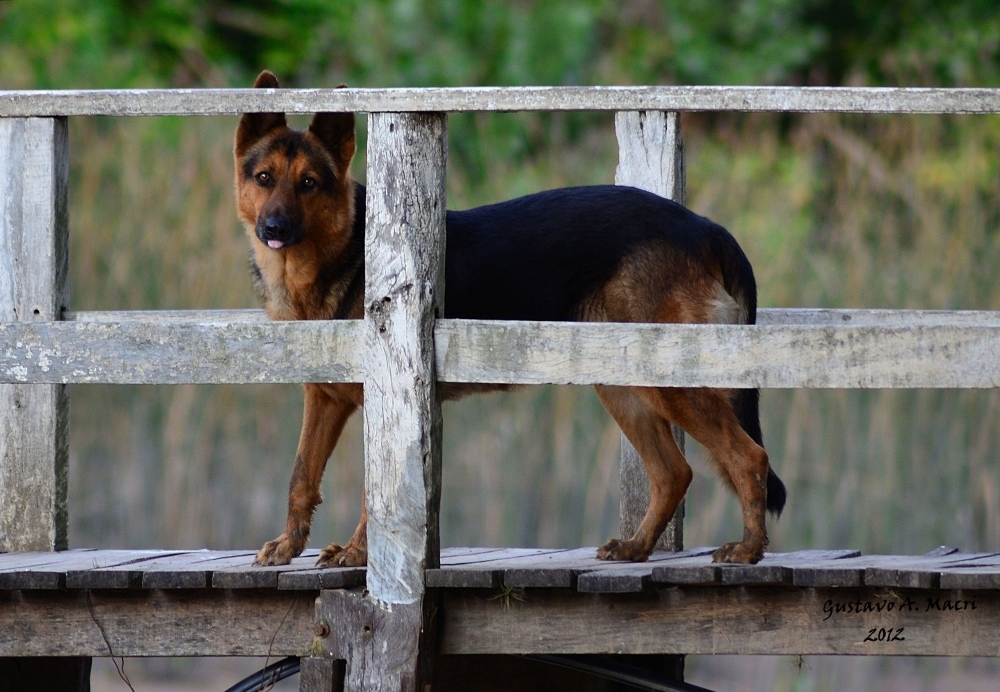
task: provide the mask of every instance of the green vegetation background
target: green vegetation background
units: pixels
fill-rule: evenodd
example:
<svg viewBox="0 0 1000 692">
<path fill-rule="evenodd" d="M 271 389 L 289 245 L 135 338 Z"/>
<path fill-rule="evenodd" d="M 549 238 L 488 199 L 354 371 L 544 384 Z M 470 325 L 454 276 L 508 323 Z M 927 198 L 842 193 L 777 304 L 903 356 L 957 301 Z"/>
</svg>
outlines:
<svg viewBox="0 0 1000 692">
<path fill-rule="evenodd" d="M 582 0 L 373 0 L 269 0 L 254 3 L 229 0 L 0 0 L 0 88 L 248 86 L 261 68 L 273 69 L 287 86 L 412 86 L 574 84 L 720 84 L 1000 86 L 1000 16 L 994 0 L 902 0 L 892 3 L 822 0 Z M 757 271 L 761 306 L 799 306 L 1000 309 L 1000 191 L 997 117 L 685 114 L 689 207 L 726 225 L 743 244 Z M 773 525 L 773 549 L 853 547 L 868 551 L 922 552 L 944 543 L 975 550 L 1000 550 L 1000 398 L 996 391 L 769 391 L 761 412 L 772 461 L 789 486 L 790 502 L 782 520 Z M 301 394 L 295 386 L 77 387 L 72 392 L 71 465 L 71 546 L 252 548 L 281 531 L 285 490 L 298 432 Z M 71 269 L 73 309 L 253 307 L 246 267 L 247 244 L 232 207 L 231 118 L 116 119 L 75 117 L 71 123 Z M 536 387 L 514 394 L 473 399 L 447 407 L 443 529 L 445 545 L 579 546 L 617 535 L 617 430 L 588 389 Z M 551 187 L 612 181 L 617 153 L 610 114 L 466 114 L 450 118 L 449 205 L 464 207 Z M 362 479 L 360 425 L 353 421 L 330 463 L 312 546 L 346 539 L 357 518 Z M 737 503 L 709 475 L 690 442 L 698 476 L 688 499 L 687 543 L 714 544 L 740 535 Z M 364 180 L 363 145 L 354 175 Z"/>
</svg>

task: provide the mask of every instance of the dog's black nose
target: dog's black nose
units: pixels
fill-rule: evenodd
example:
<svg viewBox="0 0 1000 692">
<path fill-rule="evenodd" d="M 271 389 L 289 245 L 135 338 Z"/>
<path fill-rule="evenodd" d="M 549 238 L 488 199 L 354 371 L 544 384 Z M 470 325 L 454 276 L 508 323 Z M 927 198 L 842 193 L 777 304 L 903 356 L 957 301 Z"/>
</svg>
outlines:
<svg viewBox="0 0 1000 692">
<path fill-rule="evenodd" d="M 273 249 L 279 249 L 288 245 L 294 245 L 302 240 L 302 231 L 300 225 L 295 223 L 287 214 L 273 213 L 262 217 L 258 221 L 256 232 L 259 239 Z"/>
<path fill-rule="evenodd" d="M 287 217 L 280 215 L 270 215 L 263 220 L 264 232 L 268 238 L 280 239 L 288 233 L 289 223 Z"/>
</svg>

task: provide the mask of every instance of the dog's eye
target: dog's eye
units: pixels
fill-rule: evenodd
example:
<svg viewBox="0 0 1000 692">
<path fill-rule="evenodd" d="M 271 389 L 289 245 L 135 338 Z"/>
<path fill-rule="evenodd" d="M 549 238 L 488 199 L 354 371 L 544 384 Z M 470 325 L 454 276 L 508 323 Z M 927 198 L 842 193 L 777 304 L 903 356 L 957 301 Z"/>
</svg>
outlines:
<svg viewBox="0 0 1000 692">
<path fill-rule="evenodd" d="M 265 185 L 270 183 L 272 179 L 269 173 L 265 171 L 263 171 L 256 174 L 255 177 L 256 181 L 261 185 Z"/>
<path fill-rule="evenodd" d="M 310 177 L 303 178 L 303 179 L 301 184 L 303 188 L 308 189 L 313 189 L 316 185 L 316 180 Z"/>
</svg>

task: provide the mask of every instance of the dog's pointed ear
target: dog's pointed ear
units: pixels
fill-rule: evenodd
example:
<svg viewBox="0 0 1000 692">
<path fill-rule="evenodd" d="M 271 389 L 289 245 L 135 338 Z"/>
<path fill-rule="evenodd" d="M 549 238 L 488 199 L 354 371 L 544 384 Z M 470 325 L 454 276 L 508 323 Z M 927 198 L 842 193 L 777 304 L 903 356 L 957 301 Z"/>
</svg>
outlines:
<svg viewBox="0 0 1000 692">
<path fill-rule="evenodd" d="M 319 139 L 336 160 L 339 171 L 341 175 L 347 170 L 355 153 L 356 147 L 354 113 L 319 112 L 315 114 L 309 127 L 309 131 Z M 344 88 L 347 84 L 341 84 L 336 88 Z"/>
<path fill-rule="evenodd" d="M 285 113 L 247 113 L 242 116 L 236 134 L 236 152 L 238 156 L 244 152 L 255 142 L 272 130 L 286 125 Z M 253 88 L 279 88 L 278 78 L 270 71 L 264 70 L 258 76 L 254 83 Z"/>
</svg>

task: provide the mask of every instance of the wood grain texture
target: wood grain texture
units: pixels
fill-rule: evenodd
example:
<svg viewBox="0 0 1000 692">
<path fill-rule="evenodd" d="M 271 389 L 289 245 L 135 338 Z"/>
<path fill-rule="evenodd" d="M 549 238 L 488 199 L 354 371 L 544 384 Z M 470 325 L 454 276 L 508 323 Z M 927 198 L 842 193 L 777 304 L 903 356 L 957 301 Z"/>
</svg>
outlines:
<svg viewBox="0 0 1000 692">
<path fill-rule="evenodd" d="M 330 656 L 308 656 L 300 659 L 299 692 L 342 692 L 343 688 L 345 670 L 344 661 L 335 659 Z"/>
<path fill-rule="evenodd" d="M 753 388 L 991 388 L 1000 384 L 1000 325 L 969 326 L 929 324 L 902 326 L 724 325 L 498 322 L 440 319 L 435 332 L 438 377 L 443 381 L 524 384 L 592 384 L 691 387 Z"/>
<path fill-rule="evenodd" d="M 615 114 L 615 127 L 619 150 L 619 161 L 616 171 L 615 184 L 639 188 L 684 204 L 686 181 L 680 115 L 676 112 L 648 111 L 623 111 Z M 629 440 L 622 433 L 620 460 L 620 534 L 624 539 L 634 535 L 647 509 L 650 498 L 649 482 L 639 454 Z M 683 500 L 654 546 L 654 550 L 683 550 Z M 684 452 L 684 432 L 677 426 L 671 427 L 680 452 Z"/>
<path fill-rule="evenodd" d="M 436 315 L 443 312 L 444 230 L 445 199 L 446 119 L 441 115 L 380 114 L 371 116 L 368 164 L 364 357 L 366 474 L 368 494 L 368 589 L 374 599 L 387 603 L 417 603 L 423 588 L 423 569 L 437 567 L 439 548 L 437 520 L 439 498 L 441 419 L 434 367 L 433 327 Z"/>
<path fill-rule="evenodd" d="M 171 656 L 267 656 L 308 655 L 312 645 L 316 591 L 229 591 L 205 589 L 197 590 L 0 591 L 0 655 L 7 656 Z M 104 628 L 111 645 L 110 652 L 97 623 Z"/>
<path fill-rule="evenodd" d="M 361 380 L 361 321 L 269 322 L 262 311 L 158 311 L 69 313 L 67 322 L 0 323 L 0 381 L 31 384 L 62 383 L 166 383 L 354 381 Z M 733 349 L 746 348 L 745 356 L 779 346 L 789 353 L 800 381 L 808 383 L 809 368 L 822 369 L 822 353 L 810 357 L 810 344 L 823 339 L 827 328 L 834 339 L 864 333 L 867 346 L 844 343 L 834 346 L 833 355 L 850 361 L 855 348 L 870 348 L 883 331 L 913 360 L 879 376 L 883 380 L 895 379 L 895 386 L 990 386 L 982 367 L 956 376 L 962 365 L 947 360 L 974 356 L 950 353 L 951 345 L 926 343 L 927 339 L 947 340 L 949 334 L 959 334 L 955 349 L 967 351 L 972 341 L 990 342 L 1000 327 L 1000 313 L 983 311 L 760 309 L 757 335 L 749 335 L 734 325 L 727 337 L 712 336 L 709 329 L 665 337 L 664 349 L 710 350 L 721 339 Z M 435 341 L 447 347 L 444 377 L 454 380 L 466 376 L 532 383 L 569 377 L 573 381 L 593 381 L 616 364 L 601 366 L 589 378 L 565 373 L 584 366 L 560 360 L 565 348 L 547 348 L 562 331 L 593 331 L 594 325 L 559 324 L 548 340 L 540 323 L 492 323 L 438 320 Z M 535 352 L 523 376 L 517 372 L 517 357 L 508 355 L 511 371 L 493 376 L 475 364 L 487 361 L 486 370 L 502 367 L 495 350 L 521 337 L 508 332 L 509 326 L 528 334 Z M 880 383 L 859 381 L 878 366 L 847 362 L 841 371 L 827 376 L 829 386 L 874 386 Z M 618 341 L 618 337 L 638 333 L 636 340 L 655 350 L 656 334 L 648 334 L 648 325 L 612 325 L 613 336 L 586 336 L 590 339 Z M 774 358 L 756 371 L 731 376 L 770 381 L 792 377 Z M 698 355 L 698 368 L 712 378 L 720 377 L 725 352 L 716 357 L 709 353 Z M 645 362 L 633 367 L 662 381 L 670 378 L 668 363 Z M 778 335 L 781 325 L 796 327 L 807 339 L 790 345 Z M 919 359 L 925 357 L 946 376 L 938 381 Z M 697 370 L 687 375 L 686 383 L 699 375 Z"/>
<path fill-rule="evenodd" d="M 31 328 L 33 323 L 57 321 L 68 306 L 68 133 L 66 119 L 42 118 L 0 119 L 0 321 Z M 68 400 L 64 385 L 0 385 L 0 550 L 49 550 L 67 547 Z"/>
<path fill-rule="evenodd" d="M 424 622 L 430 603 L 424 591 L 424 570 L 438 566 L 440 549 L 439 524 L 442 420 L 435 367 L 433 335 L 436 317 L 444 313 L 445 166 L 447 155 L 447 117 L 442 114 L 388 114 L 371 114 L 369 128 L 365 254 L 364 395 L 368 565 L 366 594 L 354 604 L 380 621 L 376 633 L 352 641 L 348 648 L 346 690 L 418 690 L 428 672 L 424 660 L 432 654 L 431 622 Z"/>
<path fill-rule="evenodd" d="M 1000 636 L 995 625 L 1000 614 L 1000 592 L 907 589 L 853 588 L 802 589 L 778 586 L 695 586 L 620 594 L 583 594 L 566 590 L 527 589 L 505 603 L 473 590 L 442 591 L 441 654 L 478 654 L 482 653 L 726 654 L 807 655 L 815 654 L 996 656 L 1000 648 Z M 886 641 L 888 629 L 899 632 L 901 640 Z"/>
<path fill-rule="evenodd" d="M 226 89 L 14 91 L 0 92 L 0 117 L 91 115 L 236 115 L 248 112 L 314 113 L 318 111 L 384 113 L 405 112 L 518 111 L 741 111 L 896 113 L 1000 113 L 1000 90 L 969 88 L 782 87 L 704 86 L 612 86 L 608 87 L 488 87 L 364 89 Z"/>
<path fill-rule="evenodd" d="M 361 320 L 274 322 L 196 322 L 183 319 L 149 320 L 129 318 L 121 322 L 86 321 L 0 324 L 0 381 L 15 383 L 92 383 L 131 384 L 326 382 L 355 382 L 361 379 L 360 359 Z"/>
<path fill-rule="evenodd" d="M 676 112 L 648 111 L 625 111 L 616 113 L 615 126 L 619 150 L 619 161 L 616 171 L 615 183 L 639 188 L 683 204 L 685 203 L 685 175 L 683 147 L 680 128 L 680 114 Z"/>
<path fill-rule="evenodd" d="M 331 624 L 330 636 L 316 639 L 316 645 L 324 653 L 346 661 L 344 690 L 422 690 L 432 655 L 418 634 L 426 616 L 424 601 L 393 605 L 391 610 L 372 599 L 363 590 L 328 590 L 321 592 L 316 608 L 317 620 Z"/>
</svg>

